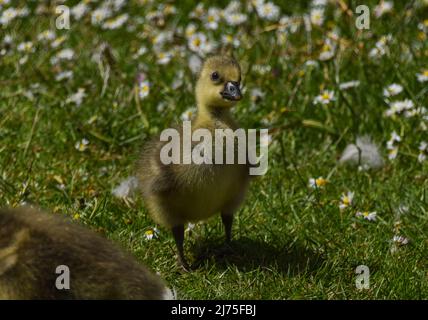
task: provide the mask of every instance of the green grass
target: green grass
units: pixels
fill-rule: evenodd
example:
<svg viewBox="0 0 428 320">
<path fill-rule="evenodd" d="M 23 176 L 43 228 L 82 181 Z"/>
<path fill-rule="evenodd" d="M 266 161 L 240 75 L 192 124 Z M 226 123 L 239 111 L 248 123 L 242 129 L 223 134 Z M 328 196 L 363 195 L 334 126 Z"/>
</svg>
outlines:
<svg viewBox="0 0 428 320">
<path fill-rule="evenodd" d="M 178 120 L 183 111 L 195 105 L 192 88 L 195 78 L 187 66 L 188 50 L 183 57 L 177 54 L 168 65 L 158 65 L 148 37 L 162 30 L 174 30 L 176 25 L 184 27 L 190 22 L 188 14 L 196 5 L 190 1 L 183 1 L 175 14 L 165 19 L 165 26 L 157 26 L 152 22 L 136 23 L 137 19 L 158 6 L 132 1 L 120 11 L 130 14 L 129 25 L 135 25 L 135 30 L 128 31 L 123 28 L 107 31 L 91 25 L 89 15 L 78 21 L 72 21 L 70 30 L 54 30 L 54 14 L 35 15 L 35 2 L 30 2 L 31 14 L 0 28 L 0 42 L 7 33 L 14 38 L 10 47 L 0 43 L 8 52 L 0 60 L 0 206 L 17 206 L 23 203 L 35 204 L 54 212 L 69 215 L 126 247 L 141 261 L 160 273 L 181 298 L 190 299 L 428 299 L 428 293 L 428 162 L 418 163 L 418 146 L 428 135 L 421 124 L 428 124 L 421 116 L 387 118 L 383 114 L 387 107 L 382 94 L 383 88 L 392 83 L 399 83 L 405 88 L 395 100 L 411 99 L 415 105 L 427 107 L 427 82 L 417 82 L 416 74 L 428 68 L 428 49 L 427 32 L 417 28 L 428 16 L 428 7 L 396 0 L 393 11 L 378 18 L 371 16 L 371 30 L 360 31 L 355 28 L 354 18 L 348 16 L 335 5 L 327 5 L 324 27 L 313 26 L 308 46 L 308 34 L 303 27 L 288 35 L 286 45 L 276 45 L 277 31 L 264 28 L 273 25 L 249 13 L 249 20 L 241 27 L 221 26 L 215 31 L 200 30 L 218 40 L 225 33 L 243 35 L 240 47 L 234 52 L 243 67 L 247 94 L 234 113 L 245 128 L 271 128 L 274 135 L 269 154 L 269 172 L 254 180 L 244 204 L 236 216 L 233 230 L 234 238 L 231 248 L 224 248 L 222 225 L 218 216 L 196 226 L 186 237 L 186 255 L 200 266 L 195 272 L 180 274 L 175 264 L 175 246 L 170 232 L 161 228 L 158 238 L 147 242 L 143 233 L 154 226 L 140 197 L 125 201 L 112 197 L 111 190 L 132 173 L 136 157 L 145 140 Z M 339 166 L 337 160 L 346 145 L 362 134 L 369 134 L 379 145 L 386 164 L 379 170 L 360 171 L 356 168 Z M 48 28 L 67 38 L 59 48 L 73 48 L 75 55 L 72 61 L 61 62 L 56 68 L 49 61 L 57 50 L 37 40 L 37 35 Z M 340 30 L 341 45 L 334 58 L 310 69 L 304 65 L 308 59 L 317 59 L 327 33 L 334 28 Z M 140 101 L 135 94 L 135 78 L 142 70 L 152 84 L 149 97 Z M 386 54 L 378 59 L 369 58 L 368 53 L 383 34 L 393 34 Z M 397 158 L 393 161 L 387 159 L 386 142 L 394 130 L 403 137 Z M 359 265 L 368 265 L 371 274 L 369 290 L 357 290 L 355 268 Z M 281 4 L 281 13 L 298 17 L 310 10 L 307 2 Z M 335 91 L 336 100 L 327 106 L 314 105 L 313 100 L 322 88 Z M 34 41 L 35 50 L 24 65 L 18 62 L 25 55 L 15 49 L 22 41 Z M 101 43 L 109 43 L 113 59 L 104 54 L 99 65 L 90 59 Z M 339 211 L 340 196 L 350 190 L 355 192 L 354 207 Z M 80 88 L 85 88 L 86 96 L 79 107 L 65 100 Z M 406 236 L 411 242 L 392 253 L 392 239 L 395 234 Z M 308 179 L 320 176 L 328 178 L 328 184 L 322 189 L 310 189 Z M 376 211 L 378 219 L 374 223 L 355 216 L 356 211 Z M 62 82 L 54 81 L 58 70 L 73 70 L 74 78 Z M 361 86 L 344 91 L 339 90 L 338 83 L 358 79 Z M 249 91 L 254 88 L 260 88 L 266 95 L 259 101 L 252 104 Z M 187 43 L 183 37 L 178 36 L 165 46 L 165 51 Z M 182 88 L 174 90 L 171 86 L 179 71 L 184 72 Z M 74 144 L 85 137 L 90 142 L 86 151 L 77 151 Z M 262 75 L 249 66 L 270 65 L 272 71 Z M 139 58 L 131 58 L 143 44 L 149 51 Z M 399 206 L 408 206 L 408 212 L 399 215 Z M 346 1 L 351 9 L 360 4 L 355 1 Z M 157 112 L 159 102 L 165 102 L 165 110 Z M 377 1 L 365 1 L 372 10 Z M 308 126 L 304 120 L 315 120 L 315 126 Z"/>
</svg>

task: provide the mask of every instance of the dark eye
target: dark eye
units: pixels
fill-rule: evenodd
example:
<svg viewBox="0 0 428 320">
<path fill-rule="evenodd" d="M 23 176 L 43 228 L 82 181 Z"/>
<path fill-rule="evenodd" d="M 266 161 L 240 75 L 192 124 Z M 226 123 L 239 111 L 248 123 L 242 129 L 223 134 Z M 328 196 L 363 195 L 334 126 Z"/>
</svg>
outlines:
<svg viewBox="0 0 428 320">
<path fill-rule="evenodd" d="M 218 81 L 220 77 L 218 73 L 218 72 L 215 71 L 215 73 L 214 71 L 211 75 L 211 80 L 216 81 Z"/>
</svg>

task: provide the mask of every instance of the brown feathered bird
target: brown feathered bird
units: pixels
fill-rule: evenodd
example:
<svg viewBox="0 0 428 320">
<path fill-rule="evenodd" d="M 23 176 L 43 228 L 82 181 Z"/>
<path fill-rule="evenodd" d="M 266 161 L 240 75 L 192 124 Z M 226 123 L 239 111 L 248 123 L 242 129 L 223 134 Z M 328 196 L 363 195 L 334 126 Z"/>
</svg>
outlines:
<svg viewBox="0 0 428 320">
<path fill-rule="evenodd" d="M 161 150 L 167 144 L 158 137 L 145 145 L 138 163 L 137 175 L 144 200 L 153 219 L 161 225 L 171 229 L 176 242 L 179 262 L 185 269 L 189 268 L 183 252 L 184 225 L 189 222 L 194 222 L 206 219 L 216 213 L 220 213 L 225 227 L 226 239 L 229 243 L 231 235 L 233 215 L 239 207 L 247 189 L 249 178 L 247 165 L 235 162 L 231 164 L 209 164 L 205 163 L 197 164 L 193 163 L 187 164 L 165 164 L 160 159 Z M 227 55 L 216 55 L 207 59 L 203 65 L 196 84 L 195 92 L 198 111 L 196 117 L 191 123 L 191 133 L 198 129 L 205 129 L 215 138 L 215 129 L 226 129 L 237 130 L 239 126 L 232 117 L 230 110 L 242 97 L 240 89 L 241 71 L 239 64 L 235 59 Z M 181 142 L 183 137 L 183 128 L 178 128 Z M 191 148 L 193 153 L 195 147 L 198 143 L 192 142 Z M 214 142 L 212 142 L 213 152 L 214 156 Z M 183 158 L 191 156 L 183 154 Z"/>
<path fill-rule="evenodd" d="M 151 272 L 130 255 L 106 239 L 82 226 L 56 214 L 50 214 L 26 207 L 18 209 L 0 209 L 0 299 L 163 299 L 172 297 L 171 292 L 159 277 Z M 57 285 L 58 279 L 62 274 L 63 269 L 56 269 L 60 266 L 67 266 L 69 278 L 68 289 Z"/>
</svg>

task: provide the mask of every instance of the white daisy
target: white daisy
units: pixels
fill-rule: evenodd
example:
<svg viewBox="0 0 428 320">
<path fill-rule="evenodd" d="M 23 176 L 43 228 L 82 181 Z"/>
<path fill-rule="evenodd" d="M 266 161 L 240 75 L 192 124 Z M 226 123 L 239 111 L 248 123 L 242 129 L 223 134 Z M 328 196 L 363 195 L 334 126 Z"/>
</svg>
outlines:
<svg viewBox="0 0 428 320">
<path fill-rule="evenodd" d="M 77 142 L 76 141 L 75 148 L 75 149 L 81 152 L 85 151 L 86 150 L 89 143 L 89 141 L 85 138 L 83 138 L 83 139 Z"/>
<path fill-rule="evenodd" d="M 74 51 L 71 49 L 64 49 L 60 51 L 55 55 L 55 56 L 50 59 L 52 60 L 50 60 L 52 64 L 57 64 L 59 61 L 64 60 L 72 60 L 74 56 Z"/>
<path fill-rule="evenodd" d="M 221 13 L 219 9 L 217 8 L 209 8 L 207 13 L 205 17 L 205 27 L 206 25 L 207 29 L 211 29 L 214 30 L 218 28 L 219 22 L 221 17 Z"/>
<path fill-rule="evenodd" d="M 394 83 L 383 89 L 383 94 L 385 97 L 389 97 L 397 95 L 403 91 L 403 87 L 401 85 L 397 84 Z"/>
<path fill-rule="evenodd" d="M 84 0 L 80 2 L 80 3 L 75 6 L 71 8 L 71 13 L 73 17 L 77 20 L 80 20 L 83 16 L 88 10 L 88 7 Z"/>
<path fill-rule="evenodd" d="M 354 192 L 349 191 L 347 194 L 342 194 L 340 201 L 339 207 L 341 211 L 349 207 L 350 206 L 352 206 L 352 204 L 354 196 Z"/>
<path fill-rule="evenodd" d="M 428 81 L 428 69 L 424 70 L 420 73 L 416 74 L 417 78 L 418 81 L 420 82 L 424 82 Z"/>
<path fill-rule="evenodd" d="M 85 89 L 83 88 L 79 88 L 78 91 L 67 98 L 66 103 L 74 103 L 77 105 L 75 106 L 80 106 L 82 102 L 84 97 L 86 96 Z"/>
<path fill-rule="evenodd" d="M 247 20 L 247 16 L 244 14 L 235 12 L 230 14 L 225 14 L 224 16 L 227 23 L 228 24 L 234 26 L 236 26 L 242 24 Z"/>
<path fill-rule="evenodd" d="M 328 182 L 327 180 L 322 177 L 317 177 L 319 178 L 310 178 L 309 181 L 309 185 L 310 187 L 315 189 L 324 187 Z"/>
<path fill-rule="evenodd" d="M 150 82 L 146 80 L 139 82 L 139 85 L 138 89 L 139 96 L 142 100 L 143 99 L 147 97 L 149 95 L 150 91 Z"/>
<path fill-rule="evenodd" d="M 327 38 L 324 43 L 319 56 L 319 60 L 324 61 L 326 61 L 334 57 L 334 56 L 336 49 L 336 45 L 331 39 Z"/>
<path fill-rule="evenodd" d="M 196 113 L 196 111 L 197 109 L 193 107 L 194 108 L 190 108 L 181 114 L 180 118 L 182 121 L 187 121 L 192 120 Z"/>
<path fill-rule="evenodd" d="M 273 21 L 278 19 L 280 12 L 280 10 L 278 6 L 277 6 L 271 2 L 266 2 L 268 3 L 258 3 L 256 6 L 256 11 L 260 18 L 270 21 Z"/>
<path fill-rule="evenodd" d="M 112 14 L 111 10 L 107 7 L 106 6 L 102 6 L 102 7 L 96 9 L 92 12 L 91 17 L 91 21 L 93 25 L 101 25 L 102 21 L 103 23 L 105 19 L 109 18 Z"/>
<path fill-rule="evenodd" d="M 358 217 L 361 217 L 366 220 L 371 221 L 376 221 L 377 217 L 377 213 L 375 212 L 367 212 L 369 211 L 360 212 L 360 211 L 356 213 L 357 218 Z"/>
<path fill-rule="evenodd" d="M 153 239 L 158 237 L 159 231 L 155 226 L 154 228 L 148 229 L 150 230 L 145 231 L 144 236 L 145 236 L 146 240 L 153 240 Z"/>
<path fill-rule="evenodd" d="M 378 18 L 382 16 L 384 14 L 392 11 L 393 7 L 393 3 L 390 1 L 381 1 L 374 9 L 374 14 L 376 18 Z"/>
<path fill-rule="evenodd" d="M 157 53 L 157 63 L 161 65 L 165 65 L 169 63 L 171 60 L 173 56 L 174 55 L 170 52 L 161 52 Z"/>
<path fill-rule="evenodd" d="M 30 53 L 35 51 L 35 49 L 33 43 L 30 41 L 26 41 L 28 42 L 24 42 L 20 43 L 17 47 L 17 50 L 20 52 Z"/>
<path fill-rule="evenodd" d="M 103 29 L 107 29 L 111 30 L 120 28 L 121 27 L 126 23 L 129 18 L 129 15 L 127 14 L 123 14 L 116 17 L 117 18 L 110 19 L 105 22 L 102 27 Z"/>
<path fill-rule="evenodd" d="M 323 92 L 314 99 L 314 104 L 320 104 L 327 105 L 331 102 L 335 100 L 334 93 L 334 91 L 324 90 Z"/>
<path fill-rule="evenodd" d="M 222 35 L 222 43 L 227 45 L 231 45 L 236 48 L 238 48 L 240 45 L 240 40 L 235 37 L 231 35 Z"/>
<path fill-rule="evenodd" d="M 53 31 L 49 30 L 44 30 L 46 31 L 41 32 L 37 37 L 38 40 L 43 42 L 46 41 L 50 41 L 55 39 L 55 33 Z"/>
<path fill-rule="evenodd" d="M 394 235 L 392 240 L 393 240 L 394 243 L 401 245 L 407 245 L 409 242 L 408 238 L 402 236 L 396 235 Z"/>
<path fill-rule="evenodd" d="M 7 25 L 14 19 L 18 16 L 19 12 L 14 8 L 7 8 L 1 13 L 0 18 L 0 25 Z"/>
<path fill-rule="evenodd" d="M 189 38 L 188 43 L 190 50 L 203 55 L 211 51 L 213 47 L 211 43 L 208 40 L 205 34 L 198 32 L 194 34 Z"/>
<path fill-rule="evenodd" d="M 322 8 L 315 8 L 310 11 L 310 20 L 313 25 L 320 26 L 323 24 L 325 18 L 324 13 L 324 9 Z"/>
</svg>

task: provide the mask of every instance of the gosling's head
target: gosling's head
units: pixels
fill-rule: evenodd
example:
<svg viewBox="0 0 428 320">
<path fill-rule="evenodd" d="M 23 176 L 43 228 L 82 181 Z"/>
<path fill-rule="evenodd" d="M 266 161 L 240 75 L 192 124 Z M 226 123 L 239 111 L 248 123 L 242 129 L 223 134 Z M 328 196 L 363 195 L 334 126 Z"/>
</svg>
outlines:
<svg viewBox="0 0 428 320">
<path fill-rule="evenodd" d="M 204 62 L 196 86 L 196 95 L 198 106 L 208 108 L 229 108 L 234 106 L 237 101 L 241 100 L 242 96 L 240 89 L 241 75 L 241 70 L 237 61 L 232 57 L 225 55 L 217 55 L 209 58 Z"/>
</svg>

